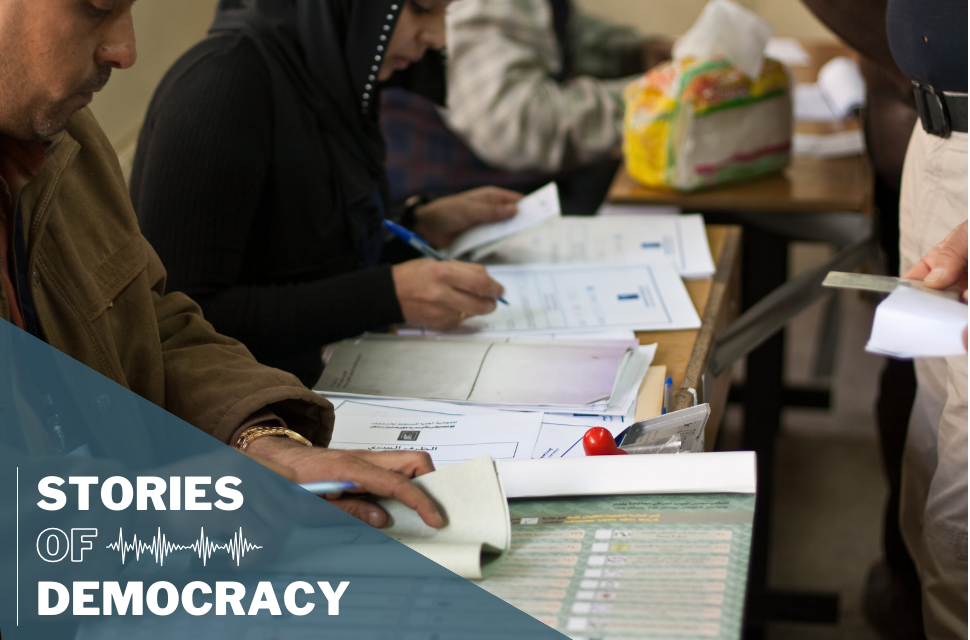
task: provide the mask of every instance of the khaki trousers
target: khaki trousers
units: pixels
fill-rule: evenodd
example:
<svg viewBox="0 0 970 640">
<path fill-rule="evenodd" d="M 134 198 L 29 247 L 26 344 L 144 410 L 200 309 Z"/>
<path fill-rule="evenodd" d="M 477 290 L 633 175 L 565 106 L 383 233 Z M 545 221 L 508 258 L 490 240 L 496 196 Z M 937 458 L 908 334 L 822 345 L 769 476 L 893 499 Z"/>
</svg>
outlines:
<svg viewBox="0 0 970 640">
<path fill-rule="evenodd" d="M 917 394 L 910 420 L 903 466 L 900 518 L 903 536 L 918 569 L 922 585 L 925 627 L 928 639 L 967 638 L 967 577 L 968 519 L 967 468 L 968 458 L 967 355 L 946 358 L 922 358 L 916 360 Z M 968 216 L 968 186 L 967 133 L 955 133 L 946 139 L 926 134 L 917 122 L 908 147 L 903 174 L 900 208 L 900 274 L 904 273 Z"/>
</svg>

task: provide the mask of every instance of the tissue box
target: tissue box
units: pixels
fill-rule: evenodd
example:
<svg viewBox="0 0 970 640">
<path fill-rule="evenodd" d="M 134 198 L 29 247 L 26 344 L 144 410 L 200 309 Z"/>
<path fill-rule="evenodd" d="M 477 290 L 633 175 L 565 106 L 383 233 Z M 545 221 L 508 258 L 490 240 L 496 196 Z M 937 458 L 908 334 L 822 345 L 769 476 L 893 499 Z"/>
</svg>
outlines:
<svg viewBox="0 0 970 640">
<path fill-rule="evenodd" d="M 633 178 L 650 187 L 667 187 L 689 191 L 777 171 L 789 165 L 792 134 L 792 109 L 789 78 L 786 68 L 776 60 L 765 59 L 760 79 L 753 80 L 726 61 L 687 59 L 661 64 L 625 88 L 624 149 L 627 171 Z"/>
</svg>

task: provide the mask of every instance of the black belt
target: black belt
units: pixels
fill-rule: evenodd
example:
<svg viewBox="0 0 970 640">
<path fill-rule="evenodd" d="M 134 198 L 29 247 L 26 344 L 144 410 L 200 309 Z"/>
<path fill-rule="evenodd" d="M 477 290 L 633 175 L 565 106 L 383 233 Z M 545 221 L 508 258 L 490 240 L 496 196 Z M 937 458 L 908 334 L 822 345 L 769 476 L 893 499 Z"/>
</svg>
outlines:
<svg viewBox="0 0 970 640">
<path fill-rule="evenodd" d="M 912 82 L 917 108 L 922 125 L 926 132 L 946 139 L 953 131 L 966 133 L 968 129 L 968 105 L 966 93 L 937 92 L 930 85 L 914 80 Z"/>
</svg>

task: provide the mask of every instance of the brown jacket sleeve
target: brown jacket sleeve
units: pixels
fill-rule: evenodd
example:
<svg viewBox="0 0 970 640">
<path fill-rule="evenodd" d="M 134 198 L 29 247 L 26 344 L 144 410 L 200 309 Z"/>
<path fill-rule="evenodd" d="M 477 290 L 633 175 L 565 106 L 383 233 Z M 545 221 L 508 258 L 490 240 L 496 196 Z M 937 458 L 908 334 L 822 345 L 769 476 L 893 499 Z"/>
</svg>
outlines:
<svg viewBox="0 0 970 640">
<path fill-rule="evenodd" d="M 242 344 L 218 333 L 203 317 L 197 304 L 180 292 L 164 294 L 165 272 L 155 253 L 151 250 L 148 269 L 153 288 L 165 377 L 166 409 L 188 422 L 202 428 L 227 444 L 240 425 L 261 409 L 269 408 L 287 423 L 288 427 L 304 435 L 316 444 L 329 444 L 334 418 L 332 403 L 307 388 L 290 374 L 258 364 Z"/>
<path fill-rule="evenodd" d="M 43 169 L 25 188 L 21 199 L 28 236 L 28 280 L 42 338 L 55 348 L 227 444 L 235 430 L 258 411 L 267 408 L 317 444 L 328 444 L 333 424 L 333 405 L 305 387 L 292 375 L 259 364 L 241 343 L 215 332 L 194 301 L 180 292 L 165 292 L 166 272 L 157 255 L 140 232 L 115 153 L 88 108 L 74 114 L 64 135 L 51 148 Z"/>
</svg>

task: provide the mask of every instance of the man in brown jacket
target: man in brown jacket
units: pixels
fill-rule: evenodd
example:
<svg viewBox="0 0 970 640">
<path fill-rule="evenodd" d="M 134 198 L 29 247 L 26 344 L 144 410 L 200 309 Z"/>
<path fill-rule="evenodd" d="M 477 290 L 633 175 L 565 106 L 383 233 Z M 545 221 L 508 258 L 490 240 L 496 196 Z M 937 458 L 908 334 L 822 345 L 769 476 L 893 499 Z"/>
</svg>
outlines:
<svg viewBox="0 0 970 640">
<path fill-rule="evenodd" d="M 424 454 L 383 454 L 326 450 L 333 426 L 332 404 L 302 386 L 294 376 L 258 364 L 242 344 L 216 333 L 193 301 L 179 292 L 165 293 L 165 270 L 138 227 L 115 153 L 86 105 L 109 78 L 112 69 L 125 69 L 136 61 L 130 0 L 4 0 L 0 5 L 0 316 L 81 362 L 227 444 L 248 440 L 248 452 L 288 468 L 296 481 L 349 480 L 371 493 L 395 497 L 418 511 L 430 526 L 443 525 L 433 502 L 408 479 L 434 469 Z M 379 508 L 364 500 L 338 499 L 334 503 L 377 527 L 387 518 Z M 276 435 L 261 438 L 257 427 L 275 428 Z M 316 446 L 310 448 L 298 440 L 302 435 Z"/>
</svg>

